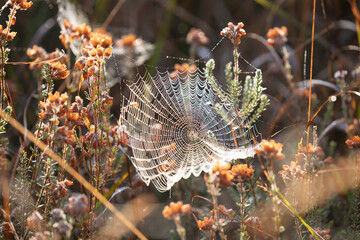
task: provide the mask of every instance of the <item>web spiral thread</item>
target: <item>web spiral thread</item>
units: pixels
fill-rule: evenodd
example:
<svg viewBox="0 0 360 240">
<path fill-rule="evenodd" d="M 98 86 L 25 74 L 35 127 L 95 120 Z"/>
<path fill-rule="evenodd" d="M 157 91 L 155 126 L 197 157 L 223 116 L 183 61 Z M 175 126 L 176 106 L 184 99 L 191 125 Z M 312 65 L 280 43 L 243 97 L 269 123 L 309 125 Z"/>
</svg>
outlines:
<svg viewBox="0 0 360 240">
<path fill-rule="evenodd" d="M 200 69 L 194 71 L 174 72 L 157 72 L 154 77 L 149 74 L 143 76 L 137 75 L 136 79 L 128 85 L 130 93 L 129 99 L 124 99 L 123 113 L 121 114 L 120 121 L 129 136 L 129 144 L 133 152 L 132 162 L 142 179 L 148 185 L 151 181 L 160 192 L 167 191 L 178 181 L 182 178 L 187 178 L 192 174 L 198 177 L 202 171 L 208 172 L 216 161 L 230 161 L 234 159 L 243 159 L 254 155 L 253 137 L 258 135 L 256 129 L 248 124 L 246 120 L 239 117 L 240 113 L 234 108 L 232 103 L 221 98 L 212 85 L 206 78 L 204 73 Z"/>
</svg>

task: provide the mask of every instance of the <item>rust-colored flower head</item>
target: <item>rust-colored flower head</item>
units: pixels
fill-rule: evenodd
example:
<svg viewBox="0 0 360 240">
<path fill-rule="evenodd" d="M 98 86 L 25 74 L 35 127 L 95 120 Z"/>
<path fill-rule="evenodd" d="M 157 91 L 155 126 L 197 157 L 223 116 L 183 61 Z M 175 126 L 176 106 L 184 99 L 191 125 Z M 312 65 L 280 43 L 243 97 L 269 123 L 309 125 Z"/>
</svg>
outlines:
<svg viewBox="0 0 360 240">
<path fill-rule="evenodd" d="M 0 41 L 9 41 L 11 40 L 15 37 L 17 33 L 15 32 L 9 32 L 7 28 L 3 29 L 3 27 L 4 26 L 0 25 Z"/>
<path fill-rule="evenodd" d="M 199 220 L 197 221 L 197 225 L 200 230 L 205 231 L 213 231 L 216 226 L 214 225 L 214 221 L 213 217 L 207 218 L 209 217 L 204 217 L 204 220 L 203 221 Z"/>
<path fill-rule="evenodd" d="M 28 2 L 27 0 L 11 0 L 11 3 L 15 6 L 19 8 L 21 10 L 26 10 L 32 6 L 33 4 L 33 2 L 31 1 Z"/>
<path fill-rule="evenodd" d="M 178 77 L 182 80 L 180 81 L 186 81 L 186 77 L 190 72 L 190 74 L 195 72 L 197 70 L 197 66 L 193 64 L 194 65 L 190 65 L 187 63 L 183 63 L 185 64 L 175 64 L 174 67 L 174 71 L 170 73 L 169 77 L 172 79 L 174 79 Z"/>
<path fill-rule="evenodd" d="M 46 60 L 51 60 L 58 59 L 58 62 L 62 63 L 66 63 L 66 62 L 68 59 L 67 55 L 63 54 L 59 49 L 57 49 L 49 54 L 43 48 L 36 45 L 35 44 L 32 48 L 28 48 L 27 51 L 27 55 L 28 55 L 30 59 L 35 61 L 35 63 L 30 64 L 29 67 L 31 69 L 35 68 L 33 67 L 39 68 L 42 66 L 43 62 L 47 61 Z M 49 65 L 50 64 L 52 63 L 49 61 Z"/>
<path fill-rule="evenodd" d="M 133 47 L 135 46 L 135 42 L 137 38 L 138 37 L 134 34 L 129 34 L 124 36 L 123 36 L 120 41 L 121 45 L 125 47 Z"/>
<path fill-rule="evenodd" d="M 66 108 L 68 96 L 66 92 L 60 95 L 59 91 L 54 93 L 55 94 L 49 93 L 48 97 L 45 102 L 40 101 L 39 105 L 41 110 L 39 114 L 39 117 L 43 119 L 48 118 L 50 118 L 54 120 L 57 120 L 57 118 L 61 118 L 65 116 L 66 112 Z"/>
<path fill-rule="evenodd" d="M 37 230 L 41 230 L 41 227 L 43 218 L 41 214 L 37 211 L 34 211 L 27 219 L 27 223 L 29 227 Z"/>
<path fill-rule="evenodd" d="M 89 208 L 89 202 L 87 196 L 83 194 L 78 194 L 71 196 L 68 200 L 68 204 L 65 210 L 69 215 L 74 216 L 84 215 L 88 212 Z"/>
<path fill-rule="evenodd" d="M 44 48 L 37 46 L 39 45 L 35 45 L 31 48 L 28 48 L 26 52 L 30 59 L 34 60 L 37 59 L 44 59 L 47 55 L 47 53 Z"/>
<path fill-rule="evenodd" d="M 67 192 L 67 187 L 73 185 L 73 182 L 69 180 L 63 180 L 65 181 L 58 182 L 55 187 L 53 191 L 52 191 L 55 196 L 59 196 L 60 195 L 61 197 L 65 197 Z"/>
<path fill-rule="evenodd" d="M 284 182 L 286 182 L 301 179 L 304 177 L 305 173 L 301 168 L 301 166 L 296 164 L 295 162 L 291 161 L 290 166 L 288 165 L 283 165 L 283 170 L 279 171 L 279 175 L 283 178 Z"/>
<path fill-rule="evenodd" d="M 75 98 L 75 102 L 72 103 L 66 115 L 66 124 L 72 123 L 74 125 L 82 127 L 85 126 L 85 123 L 82 118 L 81 113 L 83 105 L 83 101 L 81 97 L 77 96 Z"/>
<path fill-rule="evenodd" d="M 129 140 L 128 137 L 128 136 L 125 130 L 125 127 L 120 125 L 114 125 L 116 126 L 112 126 L 110 130 L 110 136 L 113 137 L 114 141 L 116 145 L 125 146 L 127 145 Z"/>
<path fill-rule="evenodd" d="M 268 30 L 267 37 L 267 45 L 274 46 L 282 46 L 287 42 L 287 38 L 288 32 L 287 27 L 283 26 L 280 28 L 276 27 Z"/>
<path fill-rule="evenodd" d="M 261 143 L 261 147 L 256 149 L 255 150 L 256 153 L 262 155 L 265 159 L 270 160 L 283 160 L 285 157 L 283 153 L 282 152 L 283 144 L 279 143 L 277 143 L 273 140 L 267 141 L 269 140 L 263 140 Z"/>
<path fill-rule="evenodd" d="M 321 236 L 322 239 L 329 240 L 331 237 L 329 233 L 330 233 L 330 229 L 315 228 L 314 231 Z M 312 234 L 310 237 L 310 240 L 315 240 L 315 238 Z"/>
<path fill-rule="evenodd" d="M 56 80 L 65 79 L 70 73 L 67 69 L 66 65 L 61 63 L 58 61 L 56 62 L 52 62 L 49 64 L 50 72 L 50 76 L 51 78 Z"/>
<path fill-rule="evenodd" d="M 162 212 L 163 216 L 168 219 L 173 220 L 182 216 L 190 213 L 191 209 L 191 207 L 189 204 L 185 204 L 185 206 L 182 201 L 176 202 L 178 203 L 171 202 L 169 206 L 165 206 Z"/>
<path fill-rule="evenodd" d="M 107 91 L 103 91 L 102 90 L 100 99 L 101 105 L 102 103 L 101 109 L 104 110 L 106 106 L 113 104 L 113 97 L 109 96 L 109 93 Z"/>
<path fill-rule="evenodd" d="M 220 33 L 221 36 L 224 36 L 231 40 L 233 43 L 239 45 L 241 42 L 241 37 L 245 35 L 246 35 L 246 31 L 243 29 L 244 25 L 242 22 L 240 22 L 236 25 L 235 26 L 232 22 L 228 22 L 228 27 L 225 27 Z"/>
<path fill-rule="evenodd" d="M 360 137 L 358 136 L 354 136 L 350 139 L 345 141 L 345 142 L 349 148 L 356 149 L 360 149 Z"/>
<path fill-rule="evenodd" d="M 220 163 L 218 160 L 210 172 L 210 175 L 215 183 L 216 181 L 222 185 L 227 187 L 232 185 L 232 181 L 234 177 L 234 176 L 230 170 L 231 165 L 228 163 Z"/>
<path fill-rule="evenodd" d="M 187 43 L 196 47 L 208 45 L 209 44 L 209 40 L 205 34 L 201 29 L 193 28 L 191 28 L 186 37 L 186 43 Z"/>
<path fill-rule="evenodd" d="M 55 132 L 55 137 L 54 139 L 57 145 L 65 144 L 72 145 L 72 147 L 75 143 L 75 132 L 72 128 L 71 130 L 66 126 L 60 126 L 62 127 L 58 127 L 56 133 Z"/>
<path fill-rule="evenodd" d="M 248 165 L 246 164 L 240 164 L 233 166 L 231 169 L 231 171 L 234 176 L 234 180 L 240 182 L 246 181 L 246 180 L 251 178 L 254 174 L 254 170 L 252 166 L 248 167 Z"/>
</svg>

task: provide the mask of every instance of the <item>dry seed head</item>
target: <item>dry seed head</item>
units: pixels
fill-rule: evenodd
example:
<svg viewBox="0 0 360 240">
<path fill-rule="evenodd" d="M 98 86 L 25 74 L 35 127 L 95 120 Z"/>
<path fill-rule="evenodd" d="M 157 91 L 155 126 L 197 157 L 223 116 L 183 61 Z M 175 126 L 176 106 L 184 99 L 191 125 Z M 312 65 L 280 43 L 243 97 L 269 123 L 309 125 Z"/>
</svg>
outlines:
<svg viewBox="0 0 360 240">
<path fill-rule="evenodd" d="M 174 219 L 184 215 L 189 214 L 191 210 L 191 206 L 189 204 L 185 204 L 185 206 L 182 201 L 176 202 L 178 203 L 171 202 L 169 206 L 165 206 L 162 212 L 163 216 L 168 219 L 174 220 Z"/>
<path fill-rule="evenodd" d="M 199 220 L 197 221 L 197 225 L 200 230 L 205 231 L 210 231 L 214 229 L 215 225 L 214 226 L 214 221 L 213 217 L 207 218 L 209 217 L 204 217 L 204 220 L 203 221 Z"/>
<path fill-rule="evenodd" d="M 360 137 L 358 136 L 353 136 L 352 139 L 346 140 L 345 142 L 349 148 L 358 149 L 360 148 Z"/>
<path fill-rule="evenodd" d="M 274 46 L 283 46 L 287 41 L 288 30 L 287 29 L 284 25 L 280 28 L 276 27 L 268 30 L 267 37 L 267 45 Z"/>
<path fill-rule="evenodd" d="M 242 22 L 240 22 L 235 26 L 232 22 L 228 22 L 228 27 L 225 27 L 220 33 L 221 36 L 224 36 L 231 40 L 233 43 L 234 44 L 239 45 L 241 42 L 241 37 L 245 35 L 246 35 L 246 31 L 243 29 L 244 25 Z"/>
<path fill-rule="evenodd" d="M 208 45 L 209 44 L 209 40 L 205 34 L 201 29 L 193 28 L 192 27 L 186 37 L 186 42 L 189 44 L 197 47 L 200 46 Z"/>
</svg>

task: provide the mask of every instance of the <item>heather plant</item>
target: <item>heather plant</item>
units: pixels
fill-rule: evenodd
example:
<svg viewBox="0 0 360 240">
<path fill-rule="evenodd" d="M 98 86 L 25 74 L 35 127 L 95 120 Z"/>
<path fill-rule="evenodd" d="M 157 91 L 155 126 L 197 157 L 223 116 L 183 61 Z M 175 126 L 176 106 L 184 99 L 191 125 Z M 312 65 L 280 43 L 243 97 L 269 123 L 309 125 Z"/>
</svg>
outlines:
<svg viewBox="0 0 360 240">
<path fill-rule="evenodd" d="M 47 2 L 49 9 L 45 15 L 46 2 L 20 0 L 6 0 L 0 10 L 0 44 L 1 66 L 0 81 L 0 239 L 245 239 L 359 239 L 360 223 L 359 157 L 360 153 L 359 48 L 359 16 L 356 1 L 333 2 L 301 1 L 274 3 L 270 1 L 244 1 L 240 3 L 218 1 L 203 7 L 201 1 L 193 5 L 179 1 L 98 1 L 94 6 L 86 5 L 80 10 L 70 1 Z M 50 14 L 54 14 L 58 5 L 58 26 Z M 223 26 L 228 19 L 244 20 L 236 24 L 231 22 Z M 77 18 L 86 14 L 90 20 Z"/>
</svg>

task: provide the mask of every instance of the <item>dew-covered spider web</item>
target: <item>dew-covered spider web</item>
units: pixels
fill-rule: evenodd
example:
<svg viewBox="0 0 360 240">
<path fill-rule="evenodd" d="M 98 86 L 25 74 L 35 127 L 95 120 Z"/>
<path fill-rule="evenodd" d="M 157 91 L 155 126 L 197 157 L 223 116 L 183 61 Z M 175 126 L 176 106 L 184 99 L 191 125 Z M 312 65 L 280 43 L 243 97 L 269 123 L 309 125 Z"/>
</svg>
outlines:
<svg viewBox="0 0 360 240">
<path fill-rule="evenodd" d="M 162 192 L 168 190 L 178 181 L 182 178 L 187 178 L 192 174 L 198 177 L 202 171 L 208 172 L 217 160 L 228 162 L 234 159 L 243 159 L 254 155 L 254 148 L 253 139 L 259 135 L 255 127 L 248 124 L 247 119 L 242 118 L 242 113 L 237 110 L 232 103 L 221 95 L 207 78 L 204 72 L 197 68 L 195 70 L 175 71 L 171 73 L 167 71 L 163 72 L 158 71 L 153 76 L 148 73 L 143 76 L 138 74 L 135 79 L 127 84 L 130 92 L 129 97 L 124 100 L 120 123 L 124 126 L 129 137 L 129 144 L 133 150 L 132 162 L 143 180 L 146 184 L 153 183 L 158 190 Z"/>
</svg>

